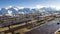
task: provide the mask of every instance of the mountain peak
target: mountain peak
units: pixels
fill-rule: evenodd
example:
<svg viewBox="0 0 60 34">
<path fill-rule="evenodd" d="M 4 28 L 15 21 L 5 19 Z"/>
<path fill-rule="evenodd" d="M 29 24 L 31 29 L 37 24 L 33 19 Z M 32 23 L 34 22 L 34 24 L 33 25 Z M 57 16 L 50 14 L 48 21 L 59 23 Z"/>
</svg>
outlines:
<svg viewBox="0 0 60 34">
<path fill-rule="evenodd" d="M 37 8 L 30 9 L 30 8 L 24 8 L 24 7 L 15 7 L 15 6 L 10 6 L 6 8 L 2 8 L 0 9 L 0 13 L 2 13 L 2 14 L 7 14 L 7 11 L 9 14 L 21 14 L 22 13 L 23 14 L 23 13 L 29 13 L 29 12 L 38 12 L 39 11 L 39 12 L 55 12 L 60 10 L 56 10 L 56 8 L 53 8 L 53 7 L 43 7 L 38 9 Z M 3 11 L 5 11 L 3 12 Z M 5 13 L 4 13 L 5 12 Z"/>
</svg>

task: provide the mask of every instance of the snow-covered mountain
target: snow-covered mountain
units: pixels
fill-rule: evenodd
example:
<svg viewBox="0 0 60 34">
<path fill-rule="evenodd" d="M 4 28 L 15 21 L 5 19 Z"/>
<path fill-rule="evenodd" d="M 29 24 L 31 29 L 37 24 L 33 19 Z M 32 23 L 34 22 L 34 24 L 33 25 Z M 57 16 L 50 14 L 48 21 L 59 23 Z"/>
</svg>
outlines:
<svg viewBox="0 0 60 34">
<path fill-rule="evenodd" d="M 55 8 L 49 7 L 43 7 L 39 9 L 35 8 L 32 9 L 28 8 L 19 9 L 18 7 L 8 7 L 10 8 L 5 9 L 7 8 L 1 8 L 0 13 L 0 15 L 9 14 L 12 13 L 10 14 L 17 14 L 24 13 L 35 12 L 39 12 L 37 11 L 41 12 L 45 11 L 46 12 L 56 12 L 60 13 L 60 10 L 56 10 Z M 10 12 L 10 13 L 9 13 L 9 12 Z"/>
<path fill-rule="evenodd" d="M 20 9 L 18 10 L 19 14 L 21 12 L 27 13 L 31 12 L 30 8 L 22 8 L 24 9 Z"/>
<path fill-rule="evenodd" d="M 0 15 L 8 14 L 8 10 L 4 9 L 6 8 L 1 8 L 0 13 Z"/>
<path fill-rule="evenodd" d="M 13 8 L 10 8 L 6 10 L 12 11 L 12 14 L 18 14 L 18 11 L 17 10 Z"/>
</svg>

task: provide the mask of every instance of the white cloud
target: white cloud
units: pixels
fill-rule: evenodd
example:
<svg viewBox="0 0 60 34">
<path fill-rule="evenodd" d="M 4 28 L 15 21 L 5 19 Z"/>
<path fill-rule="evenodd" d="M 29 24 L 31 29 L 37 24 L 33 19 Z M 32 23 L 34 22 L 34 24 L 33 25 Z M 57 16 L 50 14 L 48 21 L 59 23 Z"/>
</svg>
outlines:
<svg viewBox="0 0 60 34">
<path fill-rule="evenodd" d="M 8 9 L 12 7 L 13 6 L 10 6 L 6 7 L 6 9 Z"/>
<path fill-rule="evenodd" d="M 49 6 L 37 5 L 33 8 L 37 8 L 40 9 L 38 8 L 49 7 L 57 9 L 55 10 L 60 10 L 60 6 L 49 5 Z"/>
<path fill-rule="evenodd" d="M 37 9 L 41 8 L 46 7 L 41 5 L 36 5 L 36 8 L 39 8 Z"/>
<path fill-rule="evenodd" d="M 50 6 L 51 7 L 57 9 L 55 10 L 60 10 L 60 6 L 52 6 L 54 5 Z"/>
<path fill-rule="evenodd" d="M 60 7 L 58 6 L 57 5 L 56 10 L 60 10 Z"/>
<path fill-rule="evenodd" d="M 25 7 L 16 7 L 19 9 L 23 9 Z"/>
<path fill-rule="evenodd" d="M 57 7 L 52 5 L 49 7 L 55 8 Z"/>
<path fill-rule="evenodd" d="M 48 7 L 55 8 L 56 10 L 60 10 L 60 6 L 49 5 L 51 6 Z"/>
<path fill-rule="evenodd" d="M 37 5 L 33 7 L 29 7 L 32 9 L 35 8 L 39 9 L 47 6 L 39 5 Z"/>
</svg>

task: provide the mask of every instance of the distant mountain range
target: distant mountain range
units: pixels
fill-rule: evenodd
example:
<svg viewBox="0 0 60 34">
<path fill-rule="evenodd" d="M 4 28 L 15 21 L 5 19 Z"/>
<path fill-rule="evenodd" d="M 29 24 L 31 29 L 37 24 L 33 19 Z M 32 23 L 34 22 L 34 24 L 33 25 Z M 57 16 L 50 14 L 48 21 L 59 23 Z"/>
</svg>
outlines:
<svg viewBox="0 0 60 34">
<path fill-rule="evenodd" d="M 60 10 L 56 10 L 55 8 L 47 7 L 43 7 L 39 9 L 35 8 L 33 9 L 27 8 L 19 9 L 16 7 L 12 7 L 7 9 L 5 8 L 1 8 L 0 13 L 0 15 L 9 14 L 10 11 L 11 13 L 12 14 L 19 14 L 23 12 L 24 13 L 35 12 L 39 12 L 37 11 L 41 12 L 45 12 L 43 11 L 48 12 L 54 12 L 52 13 L 56 12 L 60 13 Z M 11 11 L 12 11 L 13 12 L 11 12 Z"/>
</svg>

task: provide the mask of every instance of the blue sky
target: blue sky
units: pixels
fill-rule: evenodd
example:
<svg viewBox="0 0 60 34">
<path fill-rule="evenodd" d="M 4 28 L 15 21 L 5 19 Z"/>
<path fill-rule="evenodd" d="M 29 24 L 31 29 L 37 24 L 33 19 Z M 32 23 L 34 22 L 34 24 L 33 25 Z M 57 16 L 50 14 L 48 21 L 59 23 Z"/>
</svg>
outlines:
<svg viewBox="0 0 60 34">
<path fill-rule="evenodd" d="M 10 6 L 18 6 L 29 7 L 33 7 L 37 5 L 49 6 L 52 5 L 56 6 L 60 6 L 60 0 L 0 0 L 0 8 L 2 8 Z"/>
</svg>

